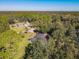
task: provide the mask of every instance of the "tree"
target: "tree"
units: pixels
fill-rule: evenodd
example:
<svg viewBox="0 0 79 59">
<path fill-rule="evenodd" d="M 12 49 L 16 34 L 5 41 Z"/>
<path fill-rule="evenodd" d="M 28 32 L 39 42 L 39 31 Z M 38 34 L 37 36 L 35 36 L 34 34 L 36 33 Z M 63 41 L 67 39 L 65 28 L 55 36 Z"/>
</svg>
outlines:
<svg viewBox="0 0 79 59">
<path fill-rule="evenodd" d="M 17 56 L 18 58 L 19 45 L 20 42 L 22 42 L 22 39 L 20 35 L 19 35 L 15 32 L 11 30 L 9 30 L 5 32 L 0 35 L 0 58 L 3 59 L 16 59 Z M 21 57 L 20 55 L 19 57 Z M 21 50 L 20 49 L 20 51 L 21 51 Z"/>
<path fill-rule="evenodd" d="M 46 42 L 42 40 L 38 40 L 33 43 L 27 48 L 26 47 L 26 51 L 25 58 L 23 59 L 48 59 L 47 48 L 47 47 L 46 43 L 43 42 Z"/>
<path fill-rule="evenodd" d="M 38 16 L 34 19 L 33 20 L 32 22 L 31 22 L 33 26 L 37 28 L 40 32 L 48 32 L 50 29 L 51 25 L 51 21 L 52 21 L 50 16 L 44 15 L 40 15 Z"/>
<path fill-rule="evenodd" d="M 9 26 L 8 21 L 8 17 L 4 16 L 1 16 L 0 19 L 0 33 L 4 32 L 10 29 Z"/>
<path fill-rule="evenodd" d="M 28 50 L 28 52 L 25 56 L 27 55 L 28 56 L 24 58 L 27 59 L 44 59 L 45 56 L 45 59 L 78 59 L 79 53 L 78 54 L 79 49 L 79 45 L 77 41 L 77 40 L 76 36 L 77 38 L 75 31 L 75 27 L 71 25 L 70 20 L 68 25 L 67 23 L 67 27 L 66 28 L 62 20 L 61 22 L 61 18 L 58 16 L 57 15 L 57 19 L 52 22 L 52 24 L 51 28 L 52 28 L 50 32 L 52 32 L 52 35 L 50 35 L 50 39 L 48 40 L 46 44 L 45 43 L 45 41 L 43 41 L 41 42 L 40 40 L 35 42 L 31 45 L 31 49 L 29 46 L 28 48 L 30 48 L 30 50 L 28 49 L 26 49 L 26 53 Z M 36 24 L 40 24 L 39 23 L 38 21 L 34 24 L 38 23 Z M 43 22 L 40 21 L 41 24 Z M 45 45 L 41 45 L 44 44 L 45 44 Z M 43 51 L 44 48 L 44 53 Z M 28 57 L 30 58 L 27 58 Z"/>
</svg>

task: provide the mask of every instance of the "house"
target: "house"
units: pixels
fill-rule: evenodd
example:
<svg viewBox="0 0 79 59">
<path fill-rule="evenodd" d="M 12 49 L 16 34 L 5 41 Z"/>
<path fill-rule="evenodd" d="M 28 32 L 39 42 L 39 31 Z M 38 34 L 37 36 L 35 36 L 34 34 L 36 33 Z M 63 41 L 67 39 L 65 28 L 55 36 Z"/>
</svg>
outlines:
<svg viewBox="0 0 79 59">
<path fill-rule="evenodd" d="M 29 40 L 31 43 L 36 41 L 39 40 L 43 40 L 48 41 L 49 37 L 49 35 L 45 33 L 37 33 L 36 36 L 32 37 L 34 38 L 29 39 Z"/>
<path fill-rule="evenodd" d="M 35 32 L 33 31 L 37 29 L 35 28 L 31 28 L 26 32 L 31 33 Z"/>
<path fill-rule="evenodd" d="M 31 24 L 28 22 L 27 22 L 23 25 L 26 27 L 30 26 Z"/>
<path fill-rule="evenodd" d="M 31 26 L 32 25 L 28 22 L 21 22 L 23 23 L 18 23 L 12 24 L 9 26 L 16 28 L 23 27 L 27 27 L 27 28 Z"/>
<path fill-rule="evenodd" d="M 28 33 L 26 32 L 30 33 L 34 33 L 34 30 L 36 30 L 36 28 L 33 28 L 32 25 L 28 22 L 21 22 L 23 23 L 18 23 L 12 24 L 10 25 L 10 29 L 11 29 L 17 32 L 18 33 Z"/>
</svg>

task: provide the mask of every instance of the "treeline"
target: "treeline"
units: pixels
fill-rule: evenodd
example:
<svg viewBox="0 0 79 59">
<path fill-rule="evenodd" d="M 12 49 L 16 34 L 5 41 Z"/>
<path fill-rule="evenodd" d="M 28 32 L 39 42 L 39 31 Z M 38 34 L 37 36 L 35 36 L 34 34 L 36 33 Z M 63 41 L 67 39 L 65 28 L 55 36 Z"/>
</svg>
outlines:
<svg viewBox="0 0 79 59">
<path fill-rule="evenodd" d="M 43 19 L 43 20 L 38 17 L 40 19 L 35 19 L 37 20 L 33 21 L 34 25 L 35 26 L 40 29 L 37 29 L 42 32 L 40 33 L 49 33 L 47 34 L 51 37 L 50 38 L 46 43 L 44 40 L 38 40 L 34 42 L 30 45 L 29 45 L 27 49 L 26 47 L 26 53 L 24 58 L 27 59 L 79 59 L 79 17 L 77 16 L 67 15 L 61 16 L 63 15 L 59 16 L 61 15 L 57 15 L 47 18 L 47 15 L 45 18 L 47 19 Z"/>
<path fill-rule="evenodd" d="M 51 14 L 52 15 L 46 14 L 35 13 L 31 13 L 29 14 L 20 14 L 10 15 L 6 15 L 0 16 L 0 59 L 79 59 L 79 15 L 75 16 L 77 15 L 67 14 L 69 15 L 65 14 L 67 15 L 63 14 L 59 15 L 60 14 L 53 14 L 55 15 Z M 16 32 L 11 30 L 9 26 L 11 24 L 13 24 L 19 22 L 25 22 L 27 21 L 32 24 L 32 27 L 36 28 L 38 32 L 43 33 L 47 33 L 49 35 L 49 39 L 47 41 L 41 40 L 37 40 L 34 42 L 33 42 L 27 46 L 26 47 L 25 46 L 26 50 L 24 49 L 25 50 L 25 54 L 24 56 L 24 52 L 18 53 L 23 50 L 22 48 L 19 48 L 23 42 L 21 41 L 24 39 L 21 35 L 16 33 Z"/>
</svg>

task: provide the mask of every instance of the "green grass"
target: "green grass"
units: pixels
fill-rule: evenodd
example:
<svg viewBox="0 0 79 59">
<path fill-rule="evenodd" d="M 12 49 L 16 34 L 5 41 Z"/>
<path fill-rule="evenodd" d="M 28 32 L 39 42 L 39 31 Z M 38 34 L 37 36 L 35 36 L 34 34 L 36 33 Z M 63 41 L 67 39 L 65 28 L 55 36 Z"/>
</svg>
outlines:
<svg viewBox="0 0 79 59">
<path fill-rule="evenodd" d="M 19 43 L 16 43 L 19 45 L 17 53 L 15 56 L 16 57 L 12 59 L 22 59 L 24 54 L 25 54 L 25 47 L 27 47 L 29 43 L 28 39 L 29 39 L 35 36 L 37 34 L 35 33 L 21 33 L 22 31 L 26 31 L 28 30 L 24 27 L 11 27 L 10 25 L 10 30 L 12 30 L 21 35 L 22 39 L 23 40 Z"/>
</svg>

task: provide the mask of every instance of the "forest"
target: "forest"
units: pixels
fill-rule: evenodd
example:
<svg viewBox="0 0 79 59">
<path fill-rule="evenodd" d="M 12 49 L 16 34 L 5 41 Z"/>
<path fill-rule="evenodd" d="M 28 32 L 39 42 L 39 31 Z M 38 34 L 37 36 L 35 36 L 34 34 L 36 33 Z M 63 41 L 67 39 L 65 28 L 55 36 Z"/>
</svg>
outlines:
<svg viewBox="0 0 79 59">
<path fill-rule="evenodd" d="M 38 11 L 34 12 L 25 12 L 19 11 L 21 12 L 0 12 L 0 59 L 79 59 L 79 12 L 49 12 L 45 11 L 47 12 L 41 12 L 43 11 L 39 12 Z"/>
</svg>

